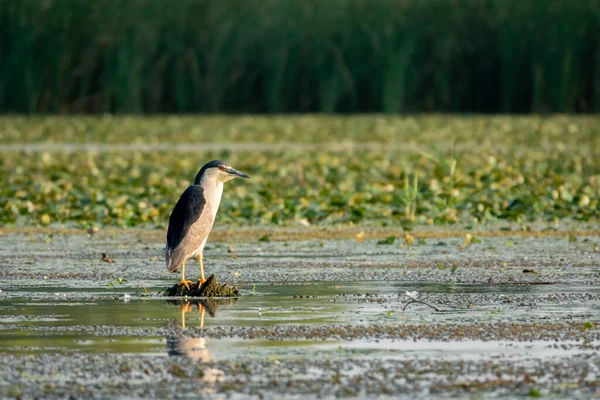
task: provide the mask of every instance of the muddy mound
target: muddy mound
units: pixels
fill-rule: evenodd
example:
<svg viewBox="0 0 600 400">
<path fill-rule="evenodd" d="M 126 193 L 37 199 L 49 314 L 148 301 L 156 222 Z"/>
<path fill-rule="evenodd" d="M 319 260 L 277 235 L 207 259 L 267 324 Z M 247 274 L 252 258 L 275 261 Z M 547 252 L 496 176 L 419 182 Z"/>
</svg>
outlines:
<svg viewBox="0 0 600 400">
<path fill-rule="evenodd" d="M 199 281 L 189 285 L 189 291 L 186 286 L 179 283 L 176 284 L 164 292 L 164 296 L 177 296 L 200 297 L 240 297 L 240 292 L 236 287 L 225 284 L 225 285 L 218 284 L 215 274 L 211 274 L 207 280 L 201 285 Z"/>
</svg>

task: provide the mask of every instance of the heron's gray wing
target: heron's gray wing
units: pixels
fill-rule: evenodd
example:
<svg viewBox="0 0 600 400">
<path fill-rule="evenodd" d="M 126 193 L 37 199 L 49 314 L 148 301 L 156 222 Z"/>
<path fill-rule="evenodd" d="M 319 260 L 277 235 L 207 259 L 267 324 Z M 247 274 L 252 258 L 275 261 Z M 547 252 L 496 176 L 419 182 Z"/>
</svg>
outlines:
<svg viewBox="0 0 600 400">
<path fill-rule="evenodd" d="M 169 219 L 169 225 L 167 233 L 167 249 L 175 249 L 183 240 L 194 223 L 199 219 L 206 204 L 203 188 L 199 185 L 190 185 L 183 193 L 174 208 Z"/>
<path fill-rule="evenodd" d="M 207 238 L 211 230 L 213 222 L 212 213 L 210 209 L 210 205 L 206 204 L 199 218 L 190 226 L 185 235 L 178 245 L 172 249 L 167 248 L 167 267 L 170 272 L 174 272 L 178 270 L 182 263 L 198 252 L 206 241 Z"/>
<path fill-rule="evenodd" d="M 177 253 L 181 251 L 186 259 L 194 255 L 206 240 L 210 233 L 213 223 L 212 214 L 210 211 L 210 206 L 208 205 L 204 208 L 204 212 L 196 222 L 192 224 L 187 233 L 175 250 L 173 251 Z"/>
</svg>

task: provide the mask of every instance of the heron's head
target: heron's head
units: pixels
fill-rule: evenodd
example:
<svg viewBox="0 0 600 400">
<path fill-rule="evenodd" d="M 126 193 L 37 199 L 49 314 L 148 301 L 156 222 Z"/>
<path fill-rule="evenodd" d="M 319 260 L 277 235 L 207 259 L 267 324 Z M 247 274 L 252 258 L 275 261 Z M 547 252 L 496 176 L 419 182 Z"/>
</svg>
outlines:
<svg viewBox="0 0 600 400">
<path fill-rule="evenodd" d="M 213 160 L 203 166 L 198 173 L 194 182 L 196 184 L 201 184 L 203 181 L 210 180 L 224 183 L 237 177 L 250 178 L 248 175 L 233 168 L 227 162 L 220 160 Z"/>
</svg>

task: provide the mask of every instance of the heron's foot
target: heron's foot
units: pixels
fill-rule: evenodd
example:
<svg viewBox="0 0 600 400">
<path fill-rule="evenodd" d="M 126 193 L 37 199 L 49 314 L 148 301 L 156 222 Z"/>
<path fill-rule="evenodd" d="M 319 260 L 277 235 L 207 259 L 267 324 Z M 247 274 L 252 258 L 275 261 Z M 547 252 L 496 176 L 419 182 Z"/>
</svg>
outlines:
<svg viewBox="0 0 600 400">
<path fill-rule="evenodd" d="M 207 280 L 203 278 L 200 278 L 199 281 L 199 286 L 205 283 Z"/>
<path fill-rule="evenodd" d="M 193 282 L 188 280 L 182 279 L 179 284 L 181 285 L 179 286 L 184 286 L 186 287 L 189 292 L 190 290 L 190 289 L 189 285 L 193 284 Z"/>
</svg>

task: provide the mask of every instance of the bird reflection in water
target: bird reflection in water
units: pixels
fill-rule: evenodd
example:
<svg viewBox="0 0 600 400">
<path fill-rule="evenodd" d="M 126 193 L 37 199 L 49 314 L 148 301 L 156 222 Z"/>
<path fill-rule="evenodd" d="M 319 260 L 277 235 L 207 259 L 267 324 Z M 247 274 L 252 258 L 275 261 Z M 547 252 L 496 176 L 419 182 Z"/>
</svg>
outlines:
<svg viewBox="0 0 600 400">
<path fill-rule="evenodd" d="M 211 317 L 216 316 L 217 306 L 221 304 L 231 304 L 237 299 L 225 299 L 223 300 L 171 300 L 166 302 L 179 306 L 181 311 L 181 323 L 180 327 L 175 321 L 176 328 L 181 328 L 174 331 L 177 332 L 167 336 L 166 341 L 167 351 L 169 356 L 185 356 L 191 359 L 203 362 L 209 362 L 213 359 L 210 352 L 206 347 L 206 338 L 202 337 L 193 337 L 201 334 L 197 329 L 189 330 L 186 327 L 186 313 L 191 312 L 197 307 L 198 313 L 198 326 L 201 331 L 204 326 L 204 319 L 206 310 Z"/>
</svg>

